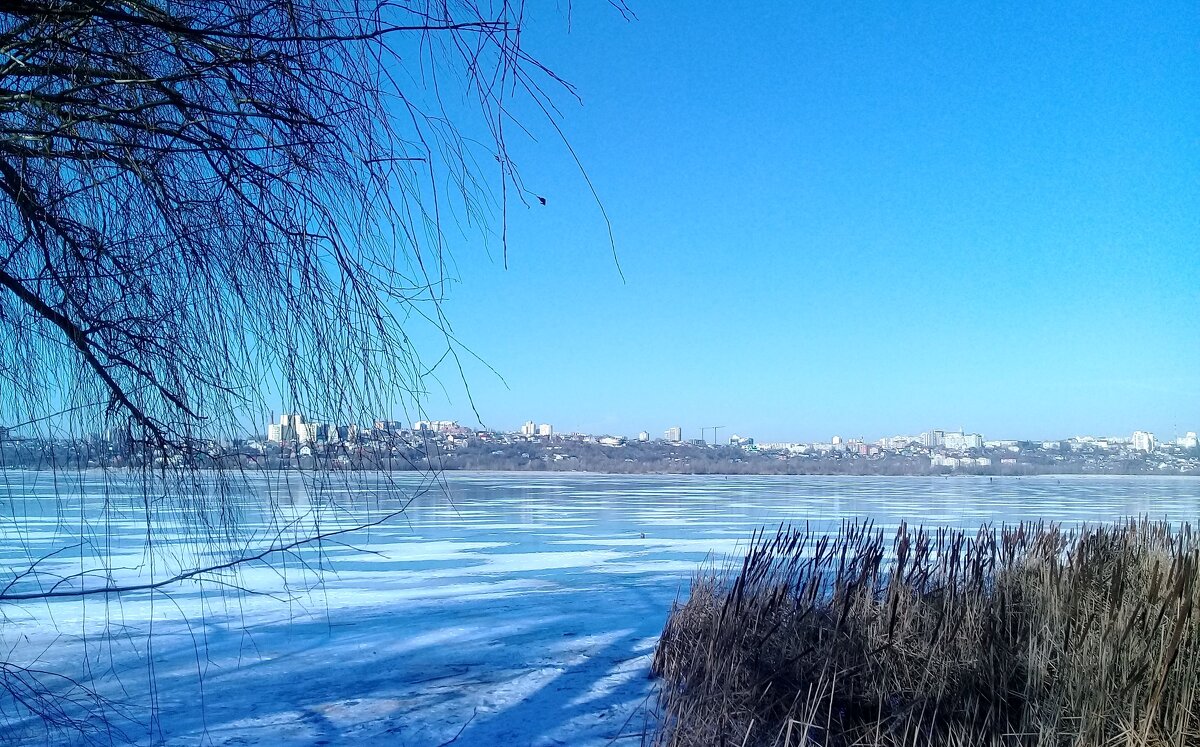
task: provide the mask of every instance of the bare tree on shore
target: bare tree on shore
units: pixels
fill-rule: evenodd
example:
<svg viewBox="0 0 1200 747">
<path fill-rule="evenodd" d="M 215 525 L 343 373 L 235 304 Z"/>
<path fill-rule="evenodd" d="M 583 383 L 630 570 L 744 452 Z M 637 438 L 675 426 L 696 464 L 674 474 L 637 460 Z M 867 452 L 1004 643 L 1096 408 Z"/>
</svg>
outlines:
<svg viewBox="0 0 1200 747">
<path fill-rule="evenodd" d="M 442 349 L 420 351 L 453 364 L 464 350 L 441 312 L 448 264 L 447 227 L 491 228 L 507 248 L 506 211 L 509 201 L 533 198 L 513 168 L 505 140 L 524 112 L 546 117 L 558 131 L 555 97 L 575 91 L 529 55 L 520 42 L 526 10 L 522 2 L 346 0 L 13 0 L 0 7 L 0 421 L 49 437 L 104 432 L 147 457 L 173 455 L 177 478 L 196 484 L 193 457 L 209 442 L 258 425 L 271 400 L 342 423 L 419 404 L 430 370 L 419 360 L 414 325 L 431 328 Z M 78 729 L 102 706 L 85 683 L 59 681 L 9 661 L 0 670 L 0 720 L 38 715 L 48 723 Z M 213 568 L 287 552 L 324 535 L 277 535 L 260 547 L 238 546 L 226 530 L 232 514 L 221 498 L 150 502 L 150 493 L 171 493 L 156 477 L 142 474 L 148 542 L 154 542 L 154 510 L 165 510 L 198 528 L 201 543 L 226 537 L 226 555 Z M 39 564 L 76 548 L 36 546 L 14 517 L 5 539 L 21 545 L 28 562 L 0 584 L 0 619 L 20 603 L 54 594 L 121 594 L 120 584 L 33 584 Z M 172 568 L 150 584 L 194 582 L 212 568 Z"/>
</svg>

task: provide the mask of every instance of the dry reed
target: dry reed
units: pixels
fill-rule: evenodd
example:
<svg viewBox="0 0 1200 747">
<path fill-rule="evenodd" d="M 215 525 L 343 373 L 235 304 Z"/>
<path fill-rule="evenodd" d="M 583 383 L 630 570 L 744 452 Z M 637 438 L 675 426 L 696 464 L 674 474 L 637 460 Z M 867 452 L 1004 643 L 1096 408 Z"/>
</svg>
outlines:
<svg viewBox="0 0 1200 747">
<path fill-rule="evenodd" d="M 721 570 L 710 564 L 694 577 L 689 601 L 673 606 L 652 666 L 661 679 L 656 745 L 738 745 L 911 747 L 997 745 L 1162 747 L 1200 744 L 1200 624 L 1195 612 L 1200 544 L 1191 529 L 1142 520 L 1119 525 L 1072 529 L 1041 523 L 969 532 L 899 529 L 890 547 L 883 532 L 868 524 L 848 524 L 834 537 L 782 526 L 774 535 L 757 533 L 743 562 Z"/>
</svg>

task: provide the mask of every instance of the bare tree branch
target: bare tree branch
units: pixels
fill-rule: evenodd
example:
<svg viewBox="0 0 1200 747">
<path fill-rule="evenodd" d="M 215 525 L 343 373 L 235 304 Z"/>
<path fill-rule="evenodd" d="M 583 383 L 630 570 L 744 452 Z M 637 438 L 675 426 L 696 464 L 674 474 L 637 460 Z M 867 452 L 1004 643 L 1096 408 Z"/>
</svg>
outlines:
<svg viewBox="0 0 1200 747">
<path fill-rule="evenodd" d="M 0 603 L 57 598 L 123 594 L 156 590 L 172 586 L 181 582 L 223 571 L 227 571 L 254 562 L 263 560 L 272 555 L 283 553 L 305 546 L 319 543 L 339 536 L 358 532 L 387 523 L 404 513 L 403 509 L 386 514 L 371 521 L 309 536 L 281 545 L 271 546 L 257 553 L 241 556 L 225 562 L 188 570 L 154 582 L 117 586 L 107 586 L 61 591 L 50 590 L 16 593 L 0 592 Z"/>
</svg>

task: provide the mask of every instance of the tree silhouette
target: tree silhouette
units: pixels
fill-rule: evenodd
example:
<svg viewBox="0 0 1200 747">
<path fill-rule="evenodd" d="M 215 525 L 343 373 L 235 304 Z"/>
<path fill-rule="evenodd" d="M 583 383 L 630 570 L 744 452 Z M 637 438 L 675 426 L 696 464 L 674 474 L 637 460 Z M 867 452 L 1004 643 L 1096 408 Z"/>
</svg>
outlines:
<svg viewBox="0 0 1200 747">
<path fill-rule="evenodd" d="M 157 512 L 168 511 L 215 561 L 162 569 L 157 578 L 131 586 L 83 583 L 111 576 L 111 563 L 83 536 L 93 530 L 81 507 L 76 542 L 43 548 L 18 529 L 8 535 L 28 560 L 0 590 L 0 620 L 17 605 L 58 596 L 112 595 L 213 578 L 211 573 L 322 541 L 328 533 L 281 529 L 256 548 L 237 543 L 220 477 L 196 472 L 209 442 L 256 426 L 274 398 L 329 421 L 351 423 L 418 403 L 430 371 L 419 359 L 412 324 L 431 325 L 445 345 L 440 358 L 454 363 L 462 349 L 442 314 L 449 224 L 487 228 L 499 202 L 499 233 L 504 240 L 506 203 L 529 196 L 511 163 L 504 135 L 522 109 L 556 120 L 555 92 L 574 92 L 520 45 L 526 8 L 519 2 L 348 0 L 11 0 L 0 7 L 0 422 L 46 438 L 105 432 L 159 474 L 134 476 L 144 508 L 148 552 L 157 537 Z M 1 719 L 39 716 L 49 724 L 81 729 L 108 708 L 86 684 L 8 660 L 0 666 Z M 41 568 L 75 552 L 82 570 L 47 586 L 38 581 Z M 170 490 L 167 464 L 188 488 Z"/>
<path fill-rule="evenodd" d="M 421 369 L 400 318 L 423 318 L 444 329 L 439 307 L 445 264 L 444 221 L 480 217 L 480 155 L 494 158 L 501 185 L 520 187 L 508 159 L 503 130 L 514 91 L 544 103 L 547 74 L 519 47 L 522 7 L 500 4 L 254 0 L 171 2 L 82 2 L 13 2 L 0 15 L 0 296 L 1 366 L 10 418 L 36 420 L 75 407 L 102 406 L 103 426 L 128 431 L 135 442 L 178 447 L 238 426 L 247 412 L 261 412 L 262 380 L 273 375 L 292 402 L 327 413 L 389 402 L 396 384 L 411 393 L 421 388 Z M 487 148 L 471 148 L 462 128 L 491 134 Z M 466 96 L 441 96 L 451 87 Z"/>
</svg>

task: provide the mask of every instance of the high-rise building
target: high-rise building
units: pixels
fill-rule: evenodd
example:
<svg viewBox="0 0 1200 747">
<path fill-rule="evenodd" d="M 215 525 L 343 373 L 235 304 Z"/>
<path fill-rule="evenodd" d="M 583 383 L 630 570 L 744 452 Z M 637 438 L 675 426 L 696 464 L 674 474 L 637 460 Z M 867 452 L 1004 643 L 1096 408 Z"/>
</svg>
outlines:
<svg viewBox="0 0 1200 747">
<path fill-rule="evenodd" d="M 291 441 L 297 440 L 298 437 L 297 428 L 304 423 L 303 417 L 298 414 L 285 414 L 280 416 L 280 422 L 277 424 L 269 424 L 268 429 L 268 440 L 276 442 Z"/>
<path fill-rule="evenodd" d="M 651 439 L 649 433 L 645 431 L 641 431 L 638 435 L 638 442 L 647 442 Z"/>
<path fill-rule="evenodd" d="M 1156 440 L 1153 433 L 1142 431 L 1134 431 L 1132 438 L 1132 447 L 1135 451 L 1148 452 L 1153 452 L 1156 447 Z"/>
<path fill-rule="evenodd" d="M 926 432 L 922 433 L 922 443 L 925 448 L 936 448 L 944 446 L 945 432 L 941 430 L 931 430 Z"/>
<path fill-rule="evenodd" d="M 664 436 L 667 441 L 676 442 L 680 442 L 682 439 L 682 431 L 680 426 L 674 426 L 665 430 Z"/>
<path fill-rule="evenodd" d="M 972 449 L 981 449 L 983 446 L 983 439 L 981 435 L 972 433 L 965 433 L 961 431 L 955 432 L 947 432 L 942 434 L 942 446 L 951 451 L 960 451 Z"/>
<path fill-rule="evenodd" d="M 533 420 L 525 421 L 520 430 L 521 435 L 531 437 L 535 435 L 536 431 L 536 426 Z"/>
<path fill-rule="evenodd" d="M 1195 449 L 1200 443 L 1196 432 L 1187 432 L 1185 436 L 1177 438 L 1177 445 L 1186 449 Z"/>
<path fill-rule="evenodd" d="M 317 423 L 298 422 L 295 427 L 295 440 L 302 442 L 312 443 L 327 437 L 327 428 L 321 424 Z"/>
<path fill-rule="evenodd" d="M 553 436 L 553 429 L 552 424 L 544 423 L 537 426 L 537 435 L 541 437 L 549 437 Z"/>
</svg>

